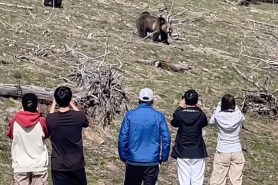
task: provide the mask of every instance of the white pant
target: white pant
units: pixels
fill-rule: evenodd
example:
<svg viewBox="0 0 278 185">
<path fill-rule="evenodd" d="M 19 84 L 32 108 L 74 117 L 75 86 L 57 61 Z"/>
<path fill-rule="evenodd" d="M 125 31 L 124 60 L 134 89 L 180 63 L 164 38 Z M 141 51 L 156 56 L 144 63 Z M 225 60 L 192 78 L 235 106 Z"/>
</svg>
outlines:
<svg viewBox="0 0 278 185">
<path fill-rule="evenodd" d="M 203 185 L 204 180 L 205 164 L 205 159 L 183 159 L 179 158 L 177 159 L 178 167 L 178 174 L 179 184 L 182 185 Z"/>
</svg>

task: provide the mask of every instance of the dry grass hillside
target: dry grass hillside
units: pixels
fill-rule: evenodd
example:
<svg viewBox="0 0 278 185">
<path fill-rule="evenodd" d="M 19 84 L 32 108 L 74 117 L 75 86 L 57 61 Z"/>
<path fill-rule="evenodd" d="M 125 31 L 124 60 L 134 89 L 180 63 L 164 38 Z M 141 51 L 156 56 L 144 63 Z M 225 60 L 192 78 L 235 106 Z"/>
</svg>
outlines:
<svg viewBox="0 0 278 185">
<path fill-rule="evenodd" d="M 262 4 L 249 7 L 240 7 L 234 4 L 218 0 L 174 0 L 172 19 L 175 37 L 171 40 L 169 46 L 147 40 L 142 41 L 135 33 L 135 18 L 143 11 L 148 11 L 155 15 L 159 15 L 159 9 L 165 5 L 169 9 L 172 2 L 167 0 L 161 1 L 117 0 L 113 1 L 103 0 L 64 0 L 64 8 L 60 9 L 44 8 L 41 1 L 29 0 L 14 1 L 0 0 L 0 83 L 16 83 L 14 74 L 19 72 L 22 76 L 22 84 L 53 88 L 62 83 L 62 78 L 73 70 L 72 62 L 68 60 L 64 49 L 65 44 L 77 51 L 92 57 L 103 55 L 108 44 L 109 53 L 106 59 L 112 63 L 122 63 L 125 76 L 123 83 L 130 98 L 132 107 L 136 106 L 138 91 L 143 87 L 147 86 L 155 90 L 155 107 L 164 112 L 169 120 L 179 101 L 184 90 L 190 88 L 195 88 L 200 94 L 201 104 L 204 110 L 209 116 L 223 94 L 230 93 L 237 97 L 242 98 L 246 90 L 257 90 L 257 88 L 239 75 L 236 69 L 242 73 L 249 79 L 262 86 L 266 78 L 270 78 L 269 89 L 273 93 L 278 87 L 277 78 L 278 44 L 278 4 Z M 246 166 L 244 170 L 244 185 L 278 185 L 278 126 L 277 121 L 266 117 L 248 114 L 246 125 L 252 131 L 243 131 L 242 138 L 249 151 L 246 155 Z M 123 183 L 124 167 L 117 157 L 117 134 L 123 113 L 115 119 L 113 124 L 104 130 L 99 126 L 93 125 L 85 134 L 86 157 L 88 178 L 89 185 L 115 185 Z M 12 114 L 19 103 L 11 99 L 0 99 L 1 112 L 0 167 L 0 184 L 6 185 L 10 184 L 12 177 L 11 173 L 9 143 L 5 136 L 5 114 Z M 170 184 L 174 185 L 178 184 L 177 180 L 176 163 L 172 159 L 161 169 L 159 184 L 165 185 Z M 210 157 L 207 159 L 206 184 L 212 169 L 212 158 L 215 151 L 216 133 L 213 129 L 207 128 L 205 137 Z M 183 73 L 169 71 L 149 65 L 149 63 L 157 60 L 185 66 L 188 70 Z M 30 10 L 20 7 L 15 7 L 4 5 L 10 3 L 34 7 Z M 171 128 L 173 140 L 175 135 L 175 130 Z"/>
</svg>

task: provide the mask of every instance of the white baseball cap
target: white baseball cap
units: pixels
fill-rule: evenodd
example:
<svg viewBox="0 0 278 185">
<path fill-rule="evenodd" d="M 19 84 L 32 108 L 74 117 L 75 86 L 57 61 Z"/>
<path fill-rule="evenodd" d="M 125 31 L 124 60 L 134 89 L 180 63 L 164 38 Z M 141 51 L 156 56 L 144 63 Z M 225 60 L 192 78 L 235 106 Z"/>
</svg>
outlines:
<svg viewBox="0 0 278 185">
<path fill-rule="evenodd" d="M 151 89 L 147 88 L 143 88 L 143 90 L 142 88 L 139 94 L 139 99 L 142 101 L 152 101 L 153 99 L 153 91 Z"/>
</svg>

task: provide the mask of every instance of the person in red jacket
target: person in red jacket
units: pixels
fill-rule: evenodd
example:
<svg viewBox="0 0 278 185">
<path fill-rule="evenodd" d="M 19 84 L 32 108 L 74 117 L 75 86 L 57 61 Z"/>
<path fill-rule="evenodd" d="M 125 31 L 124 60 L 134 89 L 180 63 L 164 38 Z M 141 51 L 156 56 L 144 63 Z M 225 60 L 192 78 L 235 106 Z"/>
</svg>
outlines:
<svg viewBox="0 0 278 185">
<path fill-rule="evenodd" d="M 14 185 L 48 185 L 48 174 L 47 170 L 48 162 L 48 153 L 46 145 L 44 139 L 48 137 L 48 133 L 46 125 L 45 120 L 37 110 L 38 99 L 34 93 L 28 93 L 23 96 L 22 101 L 22 105 L 23 109 L 16 113 L 16 114 L 10 122 L 8 131 L 7 136 L 12 139 L 11 151 L 12 155 L 12 166 L 14 174 Z"/>
</svg>

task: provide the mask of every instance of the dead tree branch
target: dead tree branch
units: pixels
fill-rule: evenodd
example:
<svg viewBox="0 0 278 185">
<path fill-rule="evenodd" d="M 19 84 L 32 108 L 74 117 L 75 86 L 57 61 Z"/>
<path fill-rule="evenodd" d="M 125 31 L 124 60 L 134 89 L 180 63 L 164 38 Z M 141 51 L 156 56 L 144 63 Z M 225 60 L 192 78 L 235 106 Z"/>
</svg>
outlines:
<svg viewBox="0 0 278 185">
<path fill-rule="evenodd" d="M 0 5 L 6 6 L 19 8 L 23 9 L 32 10 L 35 8 L 27 6 L 26 6 L 14 4 L 9 4 L 0 2 Z"/>
<path fill-rule="evenodd" d="M 29 85 L 24 86 L 20 86 L 17 84 L 0 84 L 0 96 L 5 97 L 11 97 L 16 99 L 22 97 L 22 95 L 26 94 L 27 93 L 32 93 L 36 94 L 39 100 L 50 101 L 52 101 L 53 94 L 53 90 L 36 86 L 27 86 Z"/>
<path fill-rule="evenodd" d="M 271 24 L 259 21 L 249 19 L 245 20 L 247 21 L 259 24 L 264 25 L 270 27 L 278 28 L 278 25 Z"/>
<path fill-rule="evenodd" d="M 267 91 L 264 87 L 260 87 L 258 83 L 253 81 L 254 80 L 249 79 L 251 78 L 246 77 L 246 75 L 242 72 L 235 66 L 233 66 L 233 67 L 238 74 L 245 80 L 252 84 L 260 90 L 263 91 Z"/>
</svg>

